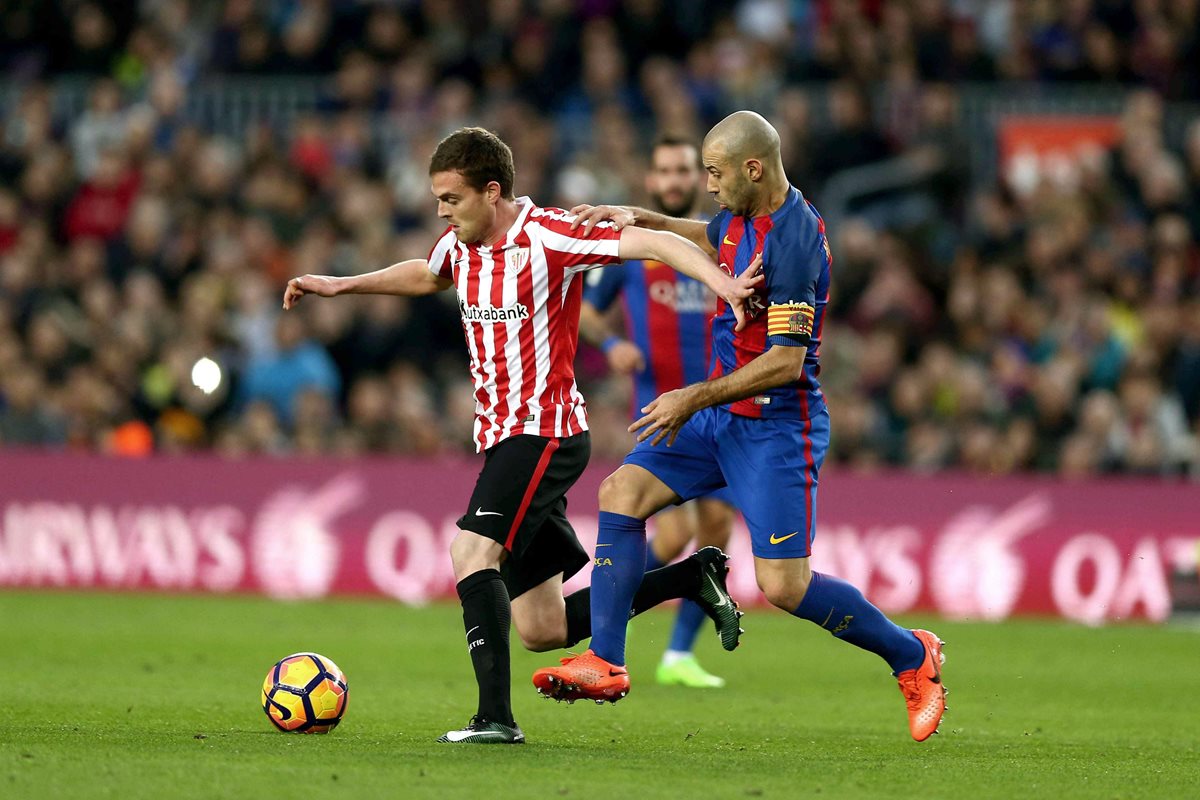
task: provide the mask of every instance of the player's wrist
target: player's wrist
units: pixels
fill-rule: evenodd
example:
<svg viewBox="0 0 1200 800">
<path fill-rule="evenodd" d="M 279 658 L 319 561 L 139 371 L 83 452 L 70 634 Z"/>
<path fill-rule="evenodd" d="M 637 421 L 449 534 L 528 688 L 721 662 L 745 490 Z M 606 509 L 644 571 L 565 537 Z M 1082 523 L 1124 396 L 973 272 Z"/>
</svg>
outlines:
<svg viewBox="0 0 1200 800">
<path fill-rule="evenodd" d="M 623 339 L 616 335 L 610 335 L 603 340 L 600 345 L 601 351 L 606 355 L 608 355 L 612 349 L 623 341 Z"/>
</svg>

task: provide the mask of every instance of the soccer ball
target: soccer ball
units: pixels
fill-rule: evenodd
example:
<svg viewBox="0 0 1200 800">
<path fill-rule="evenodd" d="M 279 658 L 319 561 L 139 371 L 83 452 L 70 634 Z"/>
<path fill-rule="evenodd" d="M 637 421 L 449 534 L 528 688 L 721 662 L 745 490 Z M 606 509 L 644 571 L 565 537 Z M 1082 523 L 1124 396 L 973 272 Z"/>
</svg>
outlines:
<svg viewBox="0 0 1200 800">
<path fill-rule="evenodd" d="M 326 733 L 336 727 L 343 717 L 348 700 L 348 684 L 344 675 L 334 662 L 320 654 L 304 652 L 287 656 L 276 663 L 268 672 L 262 688 L 262 705 L 267 716 L 279 731 L 302 733 Z"/>
</svg>

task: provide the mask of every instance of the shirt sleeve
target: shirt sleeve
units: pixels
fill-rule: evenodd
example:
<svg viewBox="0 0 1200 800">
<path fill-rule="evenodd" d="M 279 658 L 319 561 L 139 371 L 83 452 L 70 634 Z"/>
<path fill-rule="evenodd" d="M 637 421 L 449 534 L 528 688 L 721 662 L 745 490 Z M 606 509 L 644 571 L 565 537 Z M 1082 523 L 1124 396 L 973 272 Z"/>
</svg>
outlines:
<svg viewBox="0 0 1200 800">
<path fill-rule="evenodd" d="M 430 271 L 440 278 L 447 280 L 453 280 L 453 258 L 456 248 L 457 238 L 449 226 L 442 236 L 435 244 L 428 257 L 428 264 Z"/>
<path fill-rule="evenodd" d="M 817 302 L 817 286 L 823 272 L 829 268 L 830 258 L 824 234 L 817 232 L 808 244 L 794 247 L 775 247 L 775 242 L 769 241 L 763 253 L 767 277 L 767 330 L 769 345 L 808 346 L 811 341 Z"/>
<path fill-rule="evenodd" d="M 707 225 L 706 230 L 707 236 L 711 246 L 715 249 L 719 250 L 719 244 L 722 234 L 722 228 L 724 221 L 730 216 L 725 211 L 716 215 Z"/>
<path fill-rule="evenodd" d="M 603 269 L 590 272 L 587 277 L 584 290 L 583 299 L 599 311 L 603 312 L 608 310 L 620 294 L 625 276 L 625 270 L 629 268 L 629 263 L 635 262 L 628 262 L 623 269 Z"/>
<path fill-rule="evenodd" d="M 597 223 L 590 231 L 586 231 L 584 226 L 571 230 L 571 224 L 575 217 L 564 211 L 548 209 L 540 209 L 536 219 L 541 229 L 539 237 L 549 259 L 569 272 L 578 272 L 620 262 L 619 251 L 620 231 L 610 222 Z"/>
</svg>

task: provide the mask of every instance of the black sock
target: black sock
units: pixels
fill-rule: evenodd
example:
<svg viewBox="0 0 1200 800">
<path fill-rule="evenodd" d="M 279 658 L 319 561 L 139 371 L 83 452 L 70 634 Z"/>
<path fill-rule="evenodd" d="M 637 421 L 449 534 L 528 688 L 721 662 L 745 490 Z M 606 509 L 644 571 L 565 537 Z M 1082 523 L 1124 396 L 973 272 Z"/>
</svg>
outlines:
<svg viewBox="0 0 1200 800">
<path fill-rule="evenodd" d="M 510 600 L 499 572 L 493 569 L 485 569 L 470 575 L 458 583 L 456 588 L 463 608 L 463 617 L 469 653 L 471 657 L 479 690 L 478 714 L 492 721 L 507 725 L 514 725 L 510 696 L 511 682 L 509 635 L 511 616 Z"/>
<path fill-rule="evenodd" d="M 647 572 L 633 599 L 631 618 L 665 601 L 678 598 L 694 599 L 699 594 L 701 575 L 699 564 L 693 559 L 689 558 L 672 565 Z M 590 588 L 584 588 L 566 597 L 567 647 L 571 647 L 591 635 Z"/>
</svg>

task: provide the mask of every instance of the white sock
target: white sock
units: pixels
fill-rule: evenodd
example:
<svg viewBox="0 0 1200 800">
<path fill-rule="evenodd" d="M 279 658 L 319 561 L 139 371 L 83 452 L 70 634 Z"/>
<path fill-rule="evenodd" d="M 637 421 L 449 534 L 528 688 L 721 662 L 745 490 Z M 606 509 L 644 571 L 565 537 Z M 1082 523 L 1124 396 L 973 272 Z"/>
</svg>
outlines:
<svg viewBox="0 0 1200 800">
<path fill-rule="evenodd" d="M 666 666 L 670 666 L 680 661 L 691 657 L 692 653 L 689 651 L 668 650 L 664 652 L 662 659 L 662 664 Z"/>
</svg>

